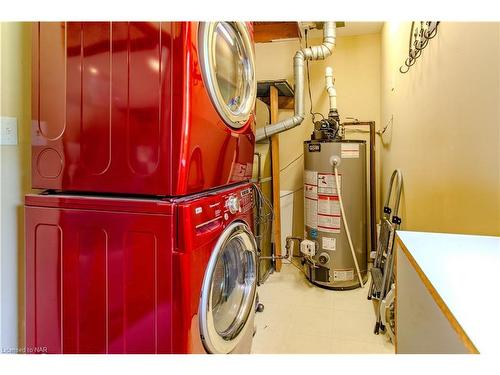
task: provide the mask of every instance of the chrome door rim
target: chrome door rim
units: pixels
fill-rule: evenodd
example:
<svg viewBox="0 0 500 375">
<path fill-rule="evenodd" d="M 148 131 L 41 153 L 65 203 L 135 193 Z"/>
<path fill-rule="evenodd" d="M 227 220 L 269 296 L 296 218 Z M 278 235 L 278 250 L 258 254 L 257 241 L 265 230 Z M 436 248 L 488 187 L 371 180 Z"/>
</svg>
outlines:
<svg viewBox="0 0 500 375">
<path fill-rule="evenodd" d="M 217 25 L 222 22 L 200 22 L 198 35 L 199 41 L 199 46 L 200 60 L 204 82 L 209 92 L 211 100 L 219 114 L 229 126 L 238 129 L 245 125 L 254 111 L 257 91 L 257 84 L 255 74 L 255 64 L 253 44 L 250 34 L 247 27 L 244 22 L 226 22 L 239 32 L 238 34 L 242 36 L 241 41 L 243 45 L 245 53 L 248 57 L 244 63 L 246 94 L 244 100 L 244 105 L 240 106 L 237 112 L 231 111 L 225 103 L 217 83 L 215 68 L 215 32 Z"/>
<path fill-rule="evenodd" d="M 244 337 L 248 329 L 249 318 L 253 312 L 256 295 L 256 269 L 257 265 L 256 260 L 256 252 L 257 246 L 253 235 L 246 224 L 242 222 L 235 222 L 228 226 L 218 240 L 211 255 L 204 278 L 202 286 L 199 311 L 199 318 L 201 337 L 207 351 L 211 353 L 229 353 L 234 350 Z M 236 236 L 243 234 L 247 235 L 253 248 L 248 250 L 252 253 L 253 268 L 253 282 L 245 287 L 245 302 L 241 305 L 245 306 L 239 310 L 236 320 L 242 322 L 242 327 L 233 338 L 227 340 L 220 335 L 216 330 L 213 317 L 212 294 L 212 284 L 215 267 L 225 245 Z"/>
</svg>

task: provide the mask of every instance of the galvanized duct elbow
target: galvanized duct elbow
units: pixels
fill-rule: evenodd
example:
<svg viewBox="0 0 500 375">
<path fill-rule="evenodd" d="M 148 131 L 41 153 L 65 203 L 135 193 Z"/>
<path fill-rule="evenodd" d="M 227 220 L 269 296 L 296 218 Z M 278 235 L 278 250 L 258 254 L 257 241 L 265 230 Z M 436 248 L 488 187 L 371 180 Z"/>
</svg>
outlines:
<svg viewBox="0 0 500 375">
<path fill-rule="evenodd" d="M 304 104 L 304 80 L 305 60 L 320 60 L 324 59 L 332 54 L 336 40 L 336 26 L 335 22 L 325 22 L 323 30 L 323 43 L 317 46 L 313 46 L 299 50 L 295 55 L 294 60 L 295 94 L 294 93 L 295 105 L 295 112 L 294 116 L 258 129 L 256 135 L 256 141 L 260 141 L 275 134 L 288 130 L 301 124 L 305 117 Z"/>
<path fill-rule="evenodd" d="M 326 58 L 332 54 L 336 41 L 336 22 L 325 22 L 323 29 L 323 42 L 321 45 L 308 47 L 298 51 L 304 53 L 305 59 L 312 60 L 322 60 Z"/>
<path fill-rule="evenodd" d="M 273 135 L 279 133 L 297 126 L 302 122 L 304 118 L 304 114 L 300 115 L 298 114 L 286 119 L 278 122 L 274 124 L 270 124 L 264 127 L 258 129 L 256 135 L 256 141 L 260 141 Z"/>
</svg>

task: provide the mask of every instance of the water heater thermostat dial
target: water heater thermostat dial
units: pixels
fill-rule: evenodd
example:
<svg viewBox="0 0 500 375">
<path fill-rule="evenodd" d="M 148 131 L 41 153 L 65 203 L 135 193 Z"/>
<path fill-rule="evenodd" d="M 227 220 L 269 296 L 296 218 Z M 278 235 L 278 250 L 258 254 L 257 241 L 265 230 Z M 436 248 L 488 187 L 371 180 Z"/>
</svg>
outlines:
<svg viewBox="0 0 500 375">
<path fill-rule="evenodd" d="M 239 199 L 235 196 L 231 196 L 227 201 L 227 207 L 231 213 L 232 214 L 234 214 L 238 212 L 240 208 L 240 204 Z"/>
<path fill-rule="evenodd" d="M 330 259 L 329 253 L 323 252 L 318 256 L 319 263 L 324 264 L 328 263 L 328 262 Z"/>
</svg>

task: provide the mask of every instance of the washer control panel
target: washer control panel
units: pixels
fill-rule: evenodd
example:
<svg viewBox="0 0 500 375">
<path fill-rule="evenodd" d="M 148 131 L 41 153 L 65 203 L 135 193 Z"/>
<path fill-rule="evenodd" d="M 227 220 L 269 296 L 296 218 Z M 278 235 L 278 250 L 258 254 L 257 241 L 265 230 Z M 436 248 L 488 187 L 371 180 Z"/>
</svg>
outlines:
<svg viewBox="0 0 500 375">
<path fill-rule="evenodd" d="M 207 197 L 198 203 L 190 206 L 192 211 L 190 215 L 191 222 L 198 231 L 202 231 L 213 228 L 222 221 L 227 222 L 232 220 L 237 214 L 245 214 L 253 209 L 253 195 L 252 188 L 251 187 L 241 190 L 233 189 L 219 196 L 214 195 Z"/>
<path fill-rule="evenodd" d="M 225 211 L 233 215 L 240 213 L 245 213 L 253 208 L 253 197 L 252 190 L 253 189 L 249 188 L 244 190 L 233 192 L 225 196 L 224 197 L 224 205 Z"/>
<path fill-rule="evenodd" d="M 229 224 L 239 217 L 244 217 L 249 221 L 253 220 L 251 218 L 243 215 L 247 215 L 253 211 L 253 188 L 248 185 L 243 188 L 239 187 L 233 187 L 221 192 L 218 194 L 210 194 L 194 199 L 187 199 L 177 205 L 177 229 L 178 233 L 177 240 L 177 251 L 184 251 L 188 249 L 196 248 L 204 243 L 212 241 L 219 236 L 222 230 Z"/>
</svg>

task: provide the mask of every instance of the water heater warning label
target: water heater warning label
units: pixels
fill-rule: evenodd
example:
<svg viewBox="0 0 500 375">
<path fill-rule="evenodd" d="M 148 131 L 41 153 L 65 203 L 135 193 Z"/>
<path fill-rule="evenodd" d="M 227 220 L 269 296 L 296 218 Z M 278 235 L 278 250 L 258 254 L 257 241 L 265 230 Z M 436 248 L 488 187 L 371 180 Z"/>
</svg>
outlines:
<svg viewBox="0 0 500 375">
<path fill-rule="evenodd" d="M 318 195 L 317 207 L 318 223 L 318 229 L 324 232 L 333 233 L 340 233 L 341 223 L 341 218 L 340 206 L 339 201 L 337 196 L 332 196 Z"/>
<path fill-rule="evenodd" d="M 317 217 L 317 222 L 318 230 L 321 231 L 331 233 L 340 233 L 340 225 L 341 227 L 340 217 L 328 215 L 322 215 L 318 214 Z"/>
<path fill-rule="evenodd" d="M 311 185 L 305 184 L 304 189 L 304 194 L 306 198 L 310 198 L 311 199 L 316 200 L 318 199 L 317 190 L 317 186 L 313 186 Z"/>
<path fill-rule="evenodd" d="M 322 237 L 322 247 L 324 250 L 328 250 L 335 251 L 336 249 L 336 238 Z"/>
<path fill-rule="evenodd" d="M 305 221 L 305 225 L 311 228 L 317 229 L 317 215 L 318 205 L 317 182 L 317 171 L 304 170 L 304 199 Z"/>
<path fill-rule="evenodd" d="M 338 195 L 336 187 L 335 175 L 330 173 L 329 174 L 325 173 L 318 173 L 317 178 L 318 194 L 334 196 Z M 342 177 L 339 173 L 339 181 L 340 189 L 342 189 Z"/>
<path fill-rule="evenodd" d="M 318 214 L 337 216 L 341 217 L 340 216 L 341 214 L 340 210 L 340 206 L 338 196 L 325 196 L 319 195 L 318 198 Z"/>
<path fill-rule="evenodd" d="M 305 210 L 305 225 L 311 228 L 317 228 L 318 223 L 317 216 L 317 199 L 310 198 L 306 196 L 304 200 Z"/>
<path fill-rule="evenodd" d="M 357 143 L 342 143 L 341 146 L 341 158 L 359 158 L 359 144 Z"/>
<path fill-rule="evenodd" d="M 315 171 L 305 170 L 304 173 L 304 183 L 307 185 L 316 186 L 317 184 L 317 172 Z"/>
<path fill-rule="evenodd" d="M 333 273 L 333 277 L 334 281 L 349 281 L 354 279 L 354 270 L 352 269 L 348 269 L 346 270 L 334 270 Z"/>
</svg>

